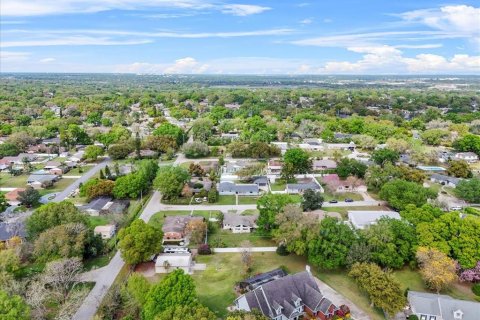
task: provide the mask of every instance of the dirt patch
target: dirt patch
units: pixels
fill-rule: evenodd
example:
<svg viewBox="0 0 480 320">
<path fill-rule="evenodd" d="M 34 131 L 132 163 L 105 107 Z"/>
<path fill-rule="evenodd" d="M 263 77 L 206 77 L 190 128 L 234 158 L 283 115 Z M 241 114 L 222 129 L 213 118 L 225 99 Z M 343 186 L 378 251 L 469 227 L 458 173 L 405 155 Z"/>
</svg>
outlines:
<svg viewBox="0 0 480 320">
<path fill-rule="evenodd" d="M 150 262 L 146 262 L 138 264 L 135 268 L 134 271 L 140 273 L 146 277 L 151 277 L 155 275 L 155 263 L 151 261 Z"/>
</svg>

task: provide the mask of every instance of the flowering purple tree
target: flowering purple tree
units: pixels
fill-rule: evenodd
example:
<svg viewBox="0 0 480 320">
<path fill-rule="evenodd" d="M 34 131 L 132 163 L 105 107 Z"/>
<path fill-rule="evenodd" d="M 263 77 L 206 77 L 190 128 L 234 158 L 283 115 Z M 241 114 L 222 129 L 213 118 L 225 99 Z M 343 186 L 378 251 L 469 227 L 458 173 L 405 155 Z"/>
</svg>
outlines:
<svg viewBox="0 0 480 320">
<path fill-rule="evenodd" d="M 460 281 L 471 282 L 480 282 L 480 261 L 478 261 L 475 267 L 470 269 L 466 269 L 461 272 L 459 277 Z"/>
</svg>

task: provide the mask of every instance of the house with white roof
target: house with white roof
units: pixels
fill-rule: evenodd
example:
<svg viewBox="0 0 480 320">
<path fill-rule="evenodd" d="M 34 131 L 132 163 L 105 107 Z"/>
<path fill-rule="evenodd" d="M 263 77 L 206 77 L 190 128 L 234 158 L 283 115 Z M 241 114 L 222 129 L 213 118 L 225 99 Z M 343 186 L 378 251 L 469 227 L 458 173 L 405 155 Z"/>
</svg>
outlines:
<svg viewBox="0 0 480 320">
<path fill-rule="evenodd" d="M 398 212 L 390 211 L 348 211 L 348 220 L 352 226 L 358 229 L 364 229 L 371 225 L 375 224 L 379 219 L 386 217 L 388 218 L 400 220 L 401 218 Z"/>
<path fill-rule="evenodd" d="M 108 239 L 112 238 L 115 234 L 116 230 L 116 226 L 114 225 L 105 225 L 101 226 L 98 226 L 94 228 L 94 233 L 95 235 L 99 235 L 103 238 L 101 239 Z"/>
<path fill-rule="evenodd" d="M 460 152 L 462 153 L 457 153 L 454 155 L 454 159 L 457 160 L 463 160 L 470 163 L 474 163 L 478 161 L 479 159 L 478 155 L 473 152 Z"/>
</svg>

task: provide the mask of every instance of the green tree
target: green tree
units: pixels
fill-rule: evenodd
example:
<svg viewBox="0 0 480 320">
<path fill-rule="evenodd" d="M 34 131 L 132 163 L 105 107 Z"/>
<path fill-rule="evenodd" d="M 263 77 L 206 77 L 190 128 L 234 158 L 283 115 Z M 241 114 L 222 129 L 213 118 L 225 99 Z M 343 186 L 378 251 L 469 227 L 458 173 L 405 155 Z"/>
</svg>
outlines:
<svg viewBox="0 0 480 320">
<path fill-rule="evenodd" d="M 449 166 L 447 170 L 448 175 L 460 178 L 471 178 L 473 175 L 469 165 L 466 161 L 460 160 L 451 160 L 453 161 L 449 161 Z"/>
<path fill-rule="evenodd" d="M 214 126 L 214 124 L 212 120 L 208 118 L 202 118 L 195 120 L 192 125 L 191 130 L 193 137 L 196 140 L 203 141 L 207 141 L 212 135 L 212 130 Z"/>
<path fill-rule="evenodd" d="M 135 301 L 139 307 L 143 306 L 145 304 L 146 298 L 151 286 L 147 279 L 141 274 L 137 273 L 133 273 L 127 280 L 126 289 L 130 295 Z"/>
<path fill-rule="evenodd" d="M 16 145 L 11 143 L 7 143 L 7 142 L 3 144 L 0 144 L 0 157 L 15 156 L 17 156 L 21 151 L 21 149 Z"/>
<path fill-rule="evenodd" d="M 79 210 L 74 204 L 68 201 L 64 201 L 57 203 L 50 203 L 43 205 L 34 212 L 26 221 L 26 227 L 28 236 L 33 239 L 41 233 L 46 230 L 59 225 L 69 223 L 80 223 L 86 225 L 88 225 L 86 216 L 82 213 Z"/>
<path fill-rule="evenodd" d="M 118 245 L 122 256 L 126 263 L 133 265 L 141 262 L 148 261 L 152 255 L 160 252 L 163 235 L 161 231 L 146 223 L 142 219 L 137 219 L 128 227 L 121 229 L 118 235 L 119 241 Z"/>
<path fill-rule="evenodd" d="M 429 204 L 425 204 L 420 207 L 410 204 L 405 207 L 400 213 L 401 217 L 406 220 L 410 223 L 415 226 L 423 222 L 429 222 L 433 221 L 441 216 L 444 212 L 439 208 L 433 206 Z"/>
<path fill-rule="evenodd" d="M 174 139 L 175 139 L 177 145 L 180 146 L 185 142 L 184 139 L 184 134 L 183 130 L 179 127 L 174 125 L 167 122 L 163 123 L 153 131 L 153 135 L 170 137 Z"/>
<path fill-rule="evenodd" d="M 371 158 L 376 164 L 381 166 L 382 168 L 388 162 L 394 164 L 399 160 L 399 153 L 395 151 L 390 149 L 384 148 L 385 149 L 380 149 L 376 150 L 372 153 Z"/>
<path fill-rule="evenodd" d="M 41 197 L 40 193 L 35 189 L 32 187 L 27 187 L 24 191 L 20 191 L 18 194 L 17 200 L 22 204 L 26 206 L 27 207 L 31 207 L 37 204 L 38 204 L 39 201 Z"/>
<path fill-rule="evenodd" d="M 289 164 L 293 165 L 294 171 L 292 171 L 296 174 L 304 174 L 310 172 L 312 168 L 312 161 L 309 156 L 307 152 L 299 148 L 293 148 L 286 151 L 283 158 L 284 165 Z"/>
<path fill-rule="evenodd" d="M 7 272 L 12 273 L 18 270 L 19 270 L 21 263 L 19 256 L 14 248 L 10 249 L 8 249 L 0 250 L 0 272 Z"/>
<path fill-rule="evenodd" d="M 144 148 L 163 153 L 165 153 L 170 150 L 174 150 L 178 147 L 175 139 L 171 137 L 167 136 L 159 136 L 151 135 L 146 137 L 145 141 L 143 142 L 143 146 Z"/>
<path fill-rule="evenodd" d="M 436 146 L 440 145 L 440 144 L 444 138 L 448 137 L 449 134 L 448 131 L 441 129 L 431 129 L 424 131 L 421 135 L 422 140 L 427 144 L 429 145 Z"/>
<path fill-rule="evenodd" d="M 401 178 L 402 174 L 399 168 L 394 165 L 390 163 L 386 163 L 383 168 L 378 165 L 373 165 L 369 167 L 365 175 L 365 181 L 367 186 L 369 190 L 377 191 L 381 189 L 383 185 L 392 180 L 397 178 Z"/>
<path fill-rule="evenodd" d="M 346 265 L 346 259 L 349 252 L 350 248 L 355 241 L 355 232 L 347 225 L 335 218 L 329 217 L 325 217 L 321 222 L 317 230 L 308 243 L 308 260 L 313 264 L 323 269 L 335 269 L 340 268 Z"/>
<path fill-rule="evenodd" d="M 4 320 L 30 320 L 30 310 L 29 306 L 25 303 L 21 297 L 17 295 L 9 295 L 4 291 L 0 289 L 0 318 Z"/>
<path fill-rule="evenodd" d="M 424 280 L 429 288 L 434 290 L 438 293 L 442 290 L 447 288 L 457 280 L 456 267 L 455 261 L 449 258 L 445 253 L 433 248 L 419 247 L 416 254 L 416 258 L 420 266 L 420 272 Z"/>
<path fill-rule="evenodd" d="M 317 192 L 311 189 L 306 189 L 303 195 L 302 206 L 304 211 L 311 211 L 319 209 L 323 206 L 324 198 L 320 192 Z"/>
<path fill-rule="evenodd" d="M 208 145 L 202 142 L 196 141 L 197 142 L 186 143 L 186 144 L 182 146 L 182 151 L 185 155 L 185 157 L 190 158 L 199 158 L 208 156 L 210 152 Z"/>
<path fill-rule="evenodd" d="M 8 203 L 6 199 L 4 194 L 2 194 L 4 193 L 0 194 L 0 212 L 4 212 L 8 206 Z"/>
<path fill-rule="evenodd" d="M 102 134 L 97 137 L 98 141 L 102 143 L 107 147 L 111 146 L 113 144 L 118 144 L 122 145 L 126 141 L 130 139 L 132 135 L 130 131 L 126 128 L 121 125 L 117 124 L 111 128 L 109 132 Z"/>
<path fill-rule="evenodd" d="M 477 154 L 478 155 L 480 155 L 480 136 L 472 134 L 468 134 L 455 141 L 453 145 L 457 150 L 464 152 L 473 152 Z"/>
<path fill-rule="evenodd" d="M 154 320 L 215 320 L 219 318 L 211 310 L 204 306 L 199 304 L 194 305 L 187 305 L 170 307 L 156 316 Z"/>
<path fill-rule="evenodd" d="M 125 159 L 133 150 L 133 149 L 128 143 L 126 144 L 115 144 L 111 145 L 108 149 L 108 155 L 114 160 Z"/>
<path fill-rule="evenodd" d="M 276 228 L 275 219 L 276 215 L 283 210 L 283 209 L 287 204 L 291 204 L 295 202 L 291 196 L 283 194 L 273 194 L 269 193 L 262 196 L 258 199 L 257 204 L 257 208 L 259 211 L 259 217 L 257 223 L 261 231 L 268 232 Z"/>
<path fill-rule="evenodd" d="M 480 179 L 478 178 L 473 178 L 469 180 L 463 180 L 458 183 L 454 191 L 457 196 L 471 203 L 480 203 Z"/>
<path fill-rule="evenodd" d="M 90 200 L 102 196 L 110 196 L 113 194 L 113 190 L 115 186 L 115 182 L 110 180 L 97 180 L 97 183 L 87 185 L 85 192 L 87 199 Z"/>
<path fill-rule="evenodd" d="M 336 171 L 338 176 L 343 179 L 347 178 L 349 176 L 355 176 L 359 178 L 364 178 L 368 167 L 363 163 L 359 161 L 354 159 L 342 158 L 337 165 Z"/>
<path fill-rule="evenodd" d="M 372 304 L 372 305 L 381 309 L 389 315 L 392 316 L 403 309 L 406 306 L 407 302 L 399 283 L 390 272 L 385 272 L 380 269 L 380 267 L 372 263 L 355 263 L 352 267 L 348 275 L 353 278 L 359 287 L 367 293 Z"/>
<path fill-rule="evenodd" d="M 142 317 L 145 320 L 153 320 L 159 314 L 170 308 L 178 306 L 191 306 L 197 304 L 197 298 L 195 290 L 195 285 L 193 279 L 188 275 L 184 274 L 183 270 L 177 269 L 170 273 L 157 284 L 153 286 L 147 295 L 145 305 L 143 310 Z"/>
<path fill-rule="evenodd" d="M 103 155 L 103 148 L 102 148 L 99 146 L 94 145 L 90 145 L 85 148 L 84 159 L 95 161 L 99 156 Z"/>
<path fill-rule="evenodd" d="M 159 190 L 166 199 L 176 198 L 179 197 L 184 186 L 190 179 L 190 174 L 189 176 L 188 171 L 181 167 L 177 166 L 164 166 L 159 169 L 156 177 L 154 183 L 155 188 Z"/>
<path fill-rule="evenodd" d="M 382 218 L 375 224 L 370 226 L 362 232 L 367 244 L 370 249 L 371 257 L 372 261 L 384 267 L 395 268 L 401 268 L 407 262 L 414 260 L 415 250 L 417 243 L 415 228 L 407 222 L 401 220 L 386 218 Z"/>
<path fill-rule="evenodd" d="M 379 195 L 381 199 L 386 201 L 394 208 L 398 210 L 403 210 L 407 205 L 412 204 L 417 206 L 421 206 L 426 203 L 428 199 L 436 198 L 437 193 L 431 189 L 425 188 L 423 186 L 416 183 L 398 179 L 395 179 L 384 184 L 380 191 Z"/>
</svg>

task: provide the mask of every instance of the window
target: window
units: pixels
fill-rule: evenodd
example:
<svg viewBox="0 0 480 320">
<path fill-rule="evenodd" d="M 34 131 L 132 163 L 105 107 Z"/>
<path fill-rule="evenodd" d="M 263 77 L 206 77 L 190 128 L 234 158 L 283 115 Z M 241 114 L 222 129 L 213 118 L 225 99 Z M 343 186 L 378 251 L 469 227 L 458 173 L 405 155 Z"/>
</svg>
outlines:
<svg viewBox="0 0 480 320">
<path fill-rule="evenodd" d="M 420 320 L 427 320 L 427 315 L 421 315 Z"/>
<path fill-rule="evenodd" d="M 429 320 L 436 320 L 436 316 L 430 316 Z"/>
</svg>

